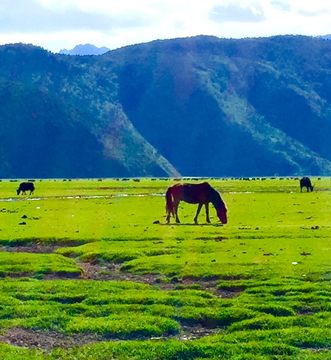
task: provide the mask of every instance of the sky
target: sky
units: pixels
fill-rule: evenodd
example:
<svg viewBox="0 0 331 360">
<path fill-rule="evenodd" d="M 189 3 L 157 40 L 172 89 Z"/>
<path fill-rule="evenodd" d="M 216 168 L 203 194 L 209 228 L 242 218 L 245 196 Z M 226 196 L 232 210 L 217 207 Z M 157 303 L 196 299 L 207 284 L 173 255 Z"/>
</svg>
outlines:
<svg viewBox="0 0 331 360">
<path fill-rule="evenodd" d="M 89 43 L 99 47 L 105 46 L 111 49 L 158 39 L 166 39 L 199 35 L 212 35 L 223 38 L 264 37 L 289 34 L 313 36 L 331 34 L 331 1 L 322 0 L 177 0 L 56 0 L 0 0 L 0 45 L 19 42 L 33 44 L 57 53 L 62 49 L 72 49 L 75 45 Z"/>
</svg>

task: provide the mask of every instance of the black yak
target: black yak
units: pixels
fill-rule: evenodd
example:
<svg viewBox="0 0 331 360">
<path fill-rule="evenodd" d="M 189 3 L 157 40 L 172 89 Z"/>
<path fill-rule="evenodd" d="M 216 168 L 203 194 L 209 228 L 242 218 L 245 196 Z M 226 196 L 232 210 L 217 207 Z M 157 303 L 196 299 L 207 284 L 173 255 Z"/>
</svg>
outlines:
<svg viewBox="0 0 331 360">
<path fill-rule="evenodd" d="M 24 182 L 20 184 L 18 189 L 17 190 L 17 195 L 19 195 L 21 191 L 25 196 L 26 192 L 26 191 L 30 191 L 30 195 L 34 192 L 35 188 L 34 184 L 30 182 Z"/>
<path fill-rule="evenodd" d="M 306 187 L 307 191 L 308 193 L 310 189 L 311 193 L 313 191 L 313 187 L 311 183 L 311 180 L 307 177 L 303 177 L 300 181 L 300 185 L 301 191 L 302 193 L 302 188 L 305 187 Z"/>
</svg>

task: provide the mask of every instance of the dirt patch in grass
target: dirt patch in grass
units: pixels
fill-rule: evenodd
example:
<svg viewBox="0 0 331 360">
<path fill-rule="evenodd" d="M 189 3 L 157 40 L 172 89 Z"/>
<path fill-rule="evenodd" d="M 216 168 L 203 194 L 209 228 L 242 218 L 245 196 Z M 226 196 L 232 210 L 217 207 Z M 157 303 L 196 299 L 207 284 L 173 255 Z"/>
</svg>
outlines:
<svg viewBox="0 0 331 360">
<path fill-rule="evenodd" d="M 230 286 L 222 286 L 218 288 L 217 287 L 216 293 L 218 297 L 225 298 L 233 298 L 238 296 L 247 288 L 244 286 L 234 286 L 228 285 Z"/>
<path fill-rule="evenodd" d="M 0 337 L 0 343 L 10 344 L 10 345 L 19 347 L 34 348 L 46 350 L 51 350 L 56 348 L 69 349 L 74 347 L 78 347 L 104 341 L 115 341 L 122 340 L 119 338 L 114 338 L 110 339 L 106 337 L 95 334 L 89 333 L 75 334 L 70 336 L 57 331 L 51 330 L 46 331 L 27 329 L 20 327 L 14 327 L 16 328 L 7 329 Z M 191 327 L 187 326 L 183 326 L 183 331 L 180 335 L 166 337 L 162 336 L 157 338 L 152 337 L 149 339 L 169 339 L 169 338 L 181 340 L 194 340 L 217 333 L 218 329 L 207 329 L 200 326 Z M 145 336 L 142 340 L 149 340 Z M 137 338 L 132 338 L 133 340 Z"/>
<path fill-rule="evenodd" d="M 26 329 L 19 327 L 14 327 L 16 328 L 7 329 L 2 336 L 0 334 L 0 342 L 3 343 L 10 344 L 14 346 L 33 348 L 33 347 L 46 350 L 55 348 L 60 347 L 64 349 L 68 349 L 73 347 L 87 345 L 93 343 L 98 342 L 106 340 L 93 334 L 80 334 L 69 336 L 56 331 L 46 331 Z"/>
<path fill-rule="evenodd" d="M 77 265 L 83 269 L 83 273 L 81 277 L 85 280 L 99 280 L 108 281 L 115 280 L 126 281 L 130 281 L 148 284 L 155 284 L 157 279 L 159 275 L 148 274 L 144 275 L 137 275 L 125 272 L 121 272 L 120 269 L 121 265 L 119 264 L 106 263 L 101 265 L 102 264 L 94 264 L 82 262 L 77 262 Z"/>
<path fill-rule="evenodd" d="M 191 283 L 191 280 L 183 281 L 185 280 L 170 281 L 168 282 L 160 281 L 160 275 L 156 274 L 149 274 L 137 275 L 127 272 L 120 271 L 121 264 L 104 263 L 105 264 L 94 264 L 83 262 L 77 262 L 77 265 L 83 269 L 83 273 L 81 277 L 86 280 L 100 280 L 109 281 L 113 280 L 124 281 L 129 281 L 148 284 L 151 285 L 158 285 L 159 288 L 163 290 L 170 290 L 176 287 L 180 284 L 187 285 Z"/>
<path fill-rule="evenodd" d="M 87 243 L 84 241 L 74 241 L 76 240 L 68 241 L 44 242 L 38 241 L 40 240 L 31 240 L 13 241 L 8 244 L 4 245 L 0 245 L 0 252 L 17 252 L 34 253 L 47 254 L 52 253 L 59 248 L 68 247 L 79 246 Z"/>
<path fill-rule="evenodd" d="M 64 348 L 71 348 L 77 346 L 81 346 L 89 344 L 97 341 L 101 341 L 103 339 L 99 339 L 94 335 L 90 335 L 82 334 L 70 336 L 54 331 L 46 331 L 26 329 L 20 327 L 16 327 L 5 331 L 4 335 L 0 335 L 0 342 L 10 344 L 15 346 L 32 348 L 32 347 L 44 349 L 50 349 L 59 347 Z"/>
<path fill-rule="evenodd" d="M 80 278 L 81 273 L 77 272 L 66 272 L 62 271 L 64 272 L 41 273 L 30 272 L 12 273 L 0 273 L 0 279 L 4 279 L 5 277 L 9 277 L 14 279 L 25 278 L 36 278 L 42 280 L 47 280 L 68 279 L 76 279 Z"/>
<path fill-rule="evenodd" d="M 211 277 L 207 278 L 190 276 L 186 276 L 182 278 L 172 277 L 174 278 L 164 278 L 159 274 L 148 274 L 138 275 L 121 271 L 121 264 L 107 263 L 100 263 L 96 264 L 87 262 L 82 262 L 76 261 L 77 265 L 83 269 L 82 274 L 76 273 L 61 273 L 37 274 L 33 273 L 5 274 L 13 278 L 28 277 L 37 277 L 43 280 L 68 279 L 76 279 L 107 281 L 128 281 L 142 283 L 152 285 L 157 285 L 160 290 L 170 290 L 194 289 L 206 291 L 213 293 L 218 297 L 225 298 L 232 298 L 237 296 L 245 289 L 217 288 L 217 282 L 220 277 Z M 25 253 L 48 254 L 52 253 L 58 249 L 67 246 L 76 246 L 87 242 L 77 241 L 63 241 L 44 243 L 32 241 L 30 245 L 12 246 L 0 246 L 0 252 L 14 252 Z"/>
<path fill-rule="evenodd" d="M 188 276 L 181 278 L 164 279 L 160 280 L 160 275 L 156 274 L 151 274 L 137 275 L 130 273 L 120 271 L 121 265 L 119 264 L 102 264 L 104 265 L 79 262 L 76 264 L 83 269 L 83 273 L 81 277 L 86 280 L 121 281 L 128 281 L 142 283 L 151 285 L 155 285 L 161 290 L 176 290 L 193 289 L 205 291 L 212 293 L 219 298 L 233 298 L 239 296 L 241 292 L 245 290 L 245 288 L 231 287 L 221 288 L 217 288 L 218 277 L 208 278 L 203 278 Z"/>
<path fill-rule="evenodd" d="M 175 337 L 179 340 L 194 340 L 202 338 L 208 336 L 216 334 L 219 330 L 219 328 L 212 329 L 208 329 L 204 327 L 200 326 L 191 326 L 193 327 L 187 326 L 182 326 L 182 328 L 183 332 L 179 335 Z"/>
</svg>

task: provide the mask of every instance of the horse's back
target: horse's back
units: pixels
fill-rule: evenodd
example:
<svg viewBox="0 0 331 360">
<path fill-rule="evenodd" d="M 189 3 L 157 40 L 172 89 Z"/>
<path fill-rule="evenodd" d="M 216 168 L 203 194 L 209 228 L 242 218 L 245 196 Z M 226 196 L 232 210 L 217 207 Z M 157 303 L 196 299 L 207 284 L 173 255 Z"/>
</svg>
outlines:
<svg viewBox="0 0 331 360">
<path fill-rule="evenodd" d="M 209 202 L 210 195 L 210 191 L 211 187 L 208 182 L 202 182 L 204 183 L 194 184 L 182 184 L 182 194 L 183 200 L 189 203 L 204 203 Z"/>
</svg>

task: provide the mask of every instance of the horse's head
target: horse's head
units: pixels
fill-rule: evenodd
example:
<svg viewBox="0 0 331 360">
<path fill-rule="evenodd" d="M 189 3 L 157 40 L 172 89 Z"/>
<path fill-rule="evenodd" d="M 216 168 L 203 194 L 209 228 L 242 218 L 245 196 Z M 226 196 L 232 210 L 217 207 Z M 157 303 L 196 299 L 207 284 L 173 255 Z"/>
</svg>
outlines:
<svg viewBox="0 0 331 360">
<path fill-rule="evenodd" d="M 226 224 L 227 222 L 227 210 L 225 205 L 224 203 L 222 204 L 223 206 L 218 207 L 217 210 L 217 214 L 220 220 L 223 224 Z"/>
<path fill-rule="evenodd" d="M 221 198 L 220 194 L 216 191 L 217 190 L 212 189 L 211 194 L 211 201 L 216 209 L 217 215 L 222 223 L 225 224 L 227 223 L 227 209 L 225 204 Z"/>
<path fill-rule="evenodd" d="M 20 193 L 20 189 L 18 187 L 17 191 L 17 195 L 21 194 Z"/>
</svg>

